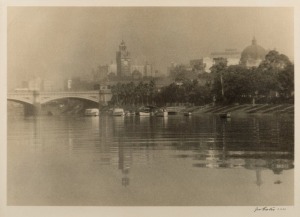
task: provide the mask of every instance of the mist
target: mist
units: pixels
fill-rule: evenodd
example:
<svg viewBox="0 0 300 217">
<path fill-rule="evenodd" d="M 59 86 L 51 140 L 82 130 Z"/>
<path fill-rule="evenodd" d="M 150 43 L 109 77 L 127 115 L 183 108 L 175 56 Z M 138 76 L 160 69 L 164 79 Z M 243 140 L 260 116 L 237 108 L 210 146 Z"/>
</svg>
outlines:
<svg viewBox="0 0 300 217">
<path fill-rule="evenodd" d="M 37 77 L 58 81 L 74 76 L 88 77 L 97 66 L 115 62 L 116 52 L 121 41 L 124 40 L 130 53 L 134 64 L 143 64 L 147 61 L 152 64 L 162 74 L 166 74 L 167 68 L 171 62 L 182 63 L 188 63 L 190 59 L 194 59 L 209 56 L 211 52 L 232 48 L 241 51 L 250 44 L 254 35 L 257 39 L 257 43 L 267 50 L 274 49 L 294 59 L 293 8 L 242 8 L 168 7 L 24 7 L 8 7 L 8 87 L 18 86 L 22 81 Z"/>
</svg>

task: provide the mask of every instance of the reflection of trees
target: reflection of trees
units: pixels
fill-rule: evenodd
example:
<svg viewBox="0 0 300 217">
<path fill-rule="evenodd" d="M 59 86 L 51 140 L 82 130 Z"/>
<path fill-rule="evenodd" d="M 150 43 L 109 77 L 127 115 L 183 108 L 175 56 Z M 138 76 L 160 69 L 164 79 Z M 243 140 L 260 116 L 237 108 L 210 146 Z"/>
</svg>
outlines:
<svg viewBox="0 0 300 217">
<path fill-rule="evenodd" d="M 282 131 L 290 130 L 290 126 L 284 125 L 278 119 L 271 117 L 274 119 L 251 117 L 243 117 L 239 119 L 223 120 L 216 116 L 203 117 L 200 121 L 195 118 L 167 118 L 168 122 L 163 119 L 158 118 L 124 117 L 108 117 L 99 123 L 100 135 L 100 140 L 99 145 L 101 154 L 108 159 L 107 163 L 111 165 L 116 165 L 121 172 L 122 176 L 121 183 L 125 186 L 129 185 L 130 177 L 129 175 L 133 165 L 148 163 L 153 154 L 157 150 L 168 148 L 178 150 L 176 157 L 181 158 L 191 158 L 196 162 L 192 165 L 196 167 L 217 168 L 242 168 L 255 171 L 257 185 L 263 184 L 263 170 L 272 170 L 274 174 L 280 174 L 285 170 L 294 168 L 293 161 L 294 155 L 290 150 L 292 145 L 290 137 L 286 138 L 286 143 L 282 145 Z"/>
<path fill-rule="evenodd" d="M 188 157 L 192 158 L 196 161 L 192 166 L 204 168 L 243 168 L 255 171 L 256 177 L 256 183 L 259 187 L 262 183 L 262 170 L 272 170 L 274 174 L 281 174 L 285 170 L 292 169 L 294 156 L 290 148 L 293 144 L 288 136 L 286 139 L 287 143 L 282 144 L 282 131 L 293 130 L 285 128 L 288 125 L 283 125 L 277 118 L 271 120 L 252 117 L 251 123 L 248 118 L 237 120 L 234 119 L 229 122 L 225 120 L 215 119 L 211 119 L 211 132 L 212 138 L 207 139 L 200 142 L 188 143 L 180 142 L 172 144 L 175 148 L 184 151 L 193 150 L 192 153 L 182 154 L 178 155 L 179 158 Z"/>
</svg>

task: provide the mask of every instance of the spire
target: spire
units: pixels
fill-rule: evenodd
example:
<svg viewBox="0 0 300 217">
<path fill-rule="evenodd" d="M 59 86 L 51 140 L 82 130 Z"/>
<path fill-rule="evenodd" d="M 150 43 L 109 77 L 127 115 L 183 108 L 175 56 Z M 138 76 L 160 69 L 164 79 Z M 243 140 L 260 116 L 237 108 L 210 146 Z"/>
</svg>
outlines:
<svg viewBox="0 0 300 217">
<path fill-rule="evenodd" d="M 126 46 L 124 41 L 123 38 L 119 46 L 119 50 L 122 51 L 122 50 L 125 51 L 126 50 Z"/>
<path fill-rule="evenodd" d="M 255 36 L 254 36 L 252 40 L 252 45 L 256 45 L 257 44 Z"/>
</svg>

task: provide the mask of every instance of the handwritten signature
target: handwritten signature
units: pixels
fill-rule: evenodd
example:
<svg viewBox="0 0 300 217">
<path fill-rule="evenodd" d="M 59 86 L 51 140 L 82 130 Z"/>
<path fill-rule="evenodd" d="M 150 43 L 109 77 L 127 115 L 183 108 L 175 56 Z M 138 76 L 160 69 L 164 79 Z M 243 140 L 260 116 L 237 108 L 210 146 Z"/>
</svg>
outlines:
<svg viewBox="0 0 300 217">
<path fill-rule="evenodd" d="M 263 212 L 267 211 L 271 212 L 280 211 L 285 211 L 286 209 L 287 208 L 279 207 L 270 207 L 264 206 L 266 207 L 256 207 L 254 211 L 255 212 L 263 211 Z"/>
</svg>

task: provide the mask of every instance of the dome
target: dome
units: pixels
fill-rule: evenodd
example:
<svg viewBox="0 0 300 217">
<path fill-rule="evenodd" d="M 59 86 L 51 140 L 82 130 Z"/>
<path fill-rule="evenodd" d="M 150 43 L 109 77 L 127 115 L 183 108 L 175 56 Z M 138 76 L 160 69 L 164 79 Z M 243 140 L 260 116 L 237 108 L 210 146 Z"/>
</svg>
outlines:
<svg viewBox="0 0 300 217">
<path fill-rule="evenodd" d="M 265 58 L 266 52 L 264 48 L 258 45 L 255 38 L 253 38 L 252 43 L 252 44 L 244 49 L 241 54 L 241 63 L 243 64 L 247 64 L 248 61 L 264 60 Z"/>
</svg>

